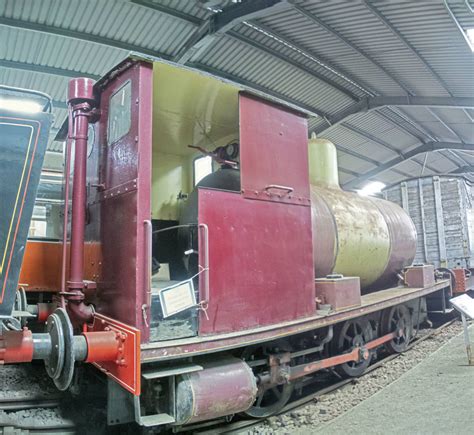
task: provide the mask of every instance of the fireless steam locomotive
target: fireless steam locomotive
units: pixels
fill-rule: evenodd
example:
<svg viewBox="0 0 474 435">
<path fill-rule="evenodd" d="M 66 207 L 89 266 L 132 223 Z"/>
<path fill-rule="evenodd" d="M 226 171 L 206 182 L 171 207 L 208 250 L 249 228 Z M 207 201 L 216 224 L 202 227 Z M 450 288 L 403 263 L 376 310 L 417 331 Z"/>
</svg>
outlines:
<svg viewBox="0 0 474 435">
<path fill-rule="evenodd" d="M 89 79 L 72 79 L 68 91 L 69 112 L 64 202 L 64 234 L 63 242 L 26 241 L 26 231 L 42 158 L 31 163 L 31 138 L 45 133 L 51 120 L 46 112 L 22 121 L 30 132 L 5 143 L 4 134 L 19 117 L 2 111 L 1 188 L 11 201 L 2 210 L 1 253 L 8 261 L 2 271 L 0 358 L 5 364 L 43 359 L 49 375 L 60 390 L 69 389 L 75 368 L 91 362 L 103 375 L 109 398 L 108 421 L 111 425 L 134 421 L 143 426 L 180 426 L 243 413 L 258 418 L 281 410 L 302 378 L 328 368 L 346 376 L 361 376 L 381 347 L 393 352 L 404 352 L 420 323 L 451 294 L 450 281 L 437 277 L 431 265 L 412 265 L 416 246 L 416 231 L 408 215 L 394 203 L 342 191 L 338 185 L 336 149 L 328 140 L 308 136 L 306 115 L 296 108 L 218 77 L 154 59 L 130 56 L 96 83 Z M 40 293 L 53 296 L 50 302 L 28 303 L 25 297 Z M 24 186 L 23 167 L 32 168 L 29 188 Z M 31 325 L 43 322 L 42 332 L 32 331 Z M 25 215 L 20 219 L 18 212 L 23 203 Z"/>
</svg>

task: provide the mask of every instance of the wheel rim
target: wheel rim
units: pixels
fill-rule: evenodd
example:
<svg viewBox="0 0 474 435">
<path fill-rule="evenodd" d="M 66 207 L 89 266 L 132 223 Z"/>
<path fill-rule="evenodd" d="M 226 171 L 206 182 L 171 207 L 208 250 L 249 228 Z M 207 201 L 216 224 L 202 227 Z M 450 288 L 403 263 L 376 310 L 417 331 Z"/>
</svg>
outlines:
<svg viewBox="0 0 474 435">
<path fill-rule="evenodd" d="M 368 320 L 363 318 L 361 319 L 354 319 L 346 321 L 339 330 L 337 337 L 336 345 L 334 350 L 336 354 L 344 354 L 349 353 L 357 347 L 360 348 L 366 343 L 372 340 L 373 336 L 372 329 Z M 359 361 L 350 361 L 337 366 L 336 367 L 336 371 L 341 375 L 351 377 L 359 376 L 366 370 L 370 363 L 371 358 L 370 354 L 367 359 L 362 359 Z"/>
<path fill-rule="evenodd" d="M 256 399 L 252 407 L 245 411 L 246 415 L 257 418 L 262 418 L 270 416 L 282 410 L 289 400 L 293 392 L 294 387 L 293 384 L 283 384 L 268 388 L 258 394 Z"/>
<path fill-rule="evenodd" d="M 406 350 L 411 339 L 412 333 L 412 322 L 410 312 L 405 305 L 400 305 L 391 308 L 386 314 L 384 323 L 385 325 L 385 329 L 384 333 L 387 334 L 393 332 L 397 332 L 397 336 L 395 338 L 388 342 L 386 346 L 391 353 L 399 353 Z"/>
<path fill-rule="evenodd" d="M 243 412 L 244 415 L 256 418 L 265 418 L 277 413 L 287 404 L 294 390 L 294 385 L 290 383 L 270 387 L 259 391 L 255 401 L 249 409 Z M 248 361 L 257 360 L 265 358 L 272 353 L 272 349 L 270 349 L 265 346 L 261 346 L 257 347 L 250 347 L 244 350 L 242 357 L 243 360 Z M 268 367 L 267 365 L 253 367 L 254 374 L 258 375 L 261 371 L 265 371 Z"/>
</svg>

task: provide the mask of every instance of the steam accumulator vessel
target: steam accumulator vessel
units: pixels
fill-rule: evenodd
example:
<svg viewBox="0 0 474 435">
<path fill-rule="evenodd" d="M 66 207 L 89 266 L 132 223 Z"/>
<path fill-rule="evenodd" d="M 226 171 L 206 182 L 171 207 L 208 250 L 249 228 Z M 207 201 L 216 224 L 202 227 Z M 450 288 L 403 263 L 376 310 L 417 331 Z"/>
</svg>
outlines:
<svg viewBox="0 0 474 435">
<path fill-rule="evenodd" d="M 336 149 L 333 143 L 325 139 L 320 139 L 313 135 L 309 141 L 309 168 L 311 192 L 314 264 L 316 277 L 323 277 L 329 274 L 336 273 L 348 276 L 359 276 L 362 288 L 383 288 L 396 283 L 396 276 L 399 271 L 412 263 L 416 252 L 416 231 L 413 223 L 405 211 L 396 204 L 377 198 L 363 197 L 355 193 L 343 191 L 339 186 Z"/>
</svg>

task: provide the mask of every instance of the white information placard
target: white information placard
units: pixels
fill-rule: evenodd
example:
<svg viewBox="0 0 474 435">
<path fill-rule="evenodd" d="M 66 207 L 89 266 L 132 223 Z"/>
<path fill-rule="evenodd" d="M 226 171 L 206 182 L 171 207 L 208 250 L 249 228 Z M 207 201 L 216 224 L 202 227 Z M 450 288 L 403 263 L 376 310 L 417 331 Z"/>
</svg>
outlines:
<svg viewBox="0 0 474 435">
<path fill-rule="evenodd" d="M 456 297 L 449 300 L 454 307 L 458 311 L 466 315 L 469 319 L 474 319 L 474 299 L 466 294 L 461 295 Z"/>
<path fill-rule="evenodd" d="M 164 318 L 171 316 L 194 306 L 196 306 L 196 301 L 193 284 L 192 280 L 187 280 L 172 286 L 161 289 L 159 294 Z"/>
</svg>

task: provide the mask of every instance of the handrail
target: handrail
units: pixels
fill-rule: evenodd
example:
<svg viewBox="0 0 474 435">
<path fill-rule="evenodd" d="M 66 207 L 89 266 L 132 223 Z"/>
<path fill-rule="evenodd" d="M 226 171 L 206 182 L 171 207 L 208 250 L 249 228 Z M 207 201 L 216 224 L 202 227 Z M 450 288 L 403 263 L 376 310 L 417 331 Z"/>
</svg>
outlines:
<svg viewBox="0 0 474 435">
<path fill-rule="evenodd" d="M 152 290 L 151 292 L 152 269 L 152 222 L 149 220 L 144 220 L 146 245 L 145 264 L 146 275 L 145 282 L 145 288 L 147 299 L 146 305 L 151 308 L 151 298 Z"/>
<path fill-rule="evenodd" d="M 168 227 L 156 230 L 153 231 L 152 234 L 163 232 L 174 229 L 192 227 L 197 227 L 200 225 L 196 223 L 191 223 L 189 224 L 182 224 Z"/>
<path fill-rule="evenodd" d="M 294 188 L 287 186 L 272 184 L 268 185 L 263 189 L 266 191 L 273 189 L 286 191 L 288 195 L 294 191 Z"/>
<path fill-rule="evenodd" d="M 204 309 L 206 308 L 209 302 L 209 290 L 210 286 L 209 279 L 209 230 L 207 225 L 203 223 L 199 223 L 199 228 L 203 230 L 203 236 L 201 236 L 201 231 L 199 234 L 199 250 L 201 253 L 201 248 L 204 252 L 204 256 L 203 260 L 202 271 L 204 272 L 205 282 L 203 286 L 203 294 L 200 294 L 200 303 L 205 305 Z"/>
<path fill-rule="evenodd" d="M 157 233 L 180 228 L 198 227 L 199 231 L 198 235 L 199 253 L 199 272 L 190 279 L 202 273 L 204 274 L 204 282 L 199 292 L 199 306 L 205 313 L 209 302 L 210 287 L 209 270 L 209 230 L 207 225 L 203 223 L 194 223 L 177 225 L 152 231 L 152 226 L 150 221 L 144 221 L 147 226 L 148 252 L 146 260 L 148 262 L 149 278 L 148 291 L 151 298 L 151 290 L 152 248 L 152 235 Z M 149 306 L 151 303 L 150 299 Z"/>
</svg>

